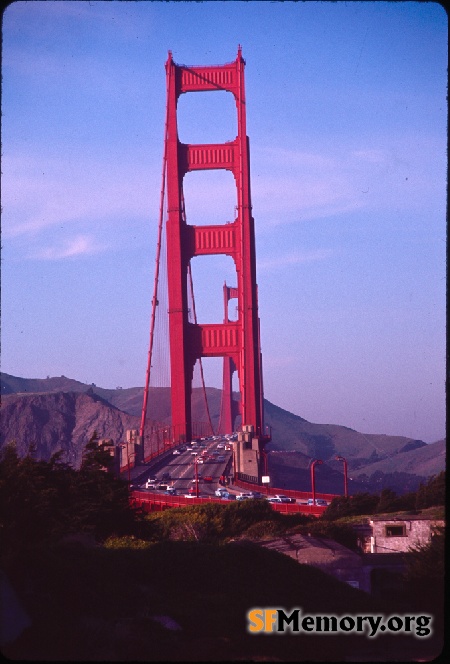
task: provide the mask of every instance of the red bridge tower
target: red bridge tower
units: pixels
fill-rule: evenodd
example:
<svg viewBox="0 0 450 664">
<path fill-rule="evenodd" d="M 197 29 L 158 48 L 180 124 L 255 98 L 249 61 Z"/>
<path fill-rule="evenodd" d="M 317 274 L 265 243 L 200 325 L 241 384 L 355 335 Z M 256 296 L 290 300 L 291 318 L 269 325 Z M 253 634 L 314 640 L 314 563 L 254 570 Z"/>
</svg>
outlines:
<svg viewBox="0 0 450 664">
<path fill-rule="evenodd" d="M 262 380 L 257 294 L 254 222 L 250 197 L 249 143 L 246 131 L 244 72 L 245 63 L 240 46 L 235 62 L 219 66 L 182 66 L 174 63 L 171 52 L 166 63 L 167 87 L 167 119 L 166 150 L 168 219 L 166 223 L 171 374 L 172 426 L 177 440 L 188 440 L 192 437 L 191 392 L 194 364 L 201 357 L 225 357 L 237 369 L 241 395 L 242 433 L 236 456 L 236 472 L 258 479 L 260 447 L 264 435 Z M 238 320 L 213 324 L 193 324 L 188 321 L 188 263 L 193 256 L 225 254 L 234 258 L 237 287 L 232 297 L 237 297 Z M 216 90 L 229 91 L 236 101 L 238 136 L 232 141 L 220 144 L 183 144 L 178 140 L 177 119 L 177 101 L 181 94 Z M 233 222 L 220 225 L 187 225 L 184 214 L 183 178 L 187 172 L 208 169 L 227 169 L 233 173 L 237 189 L 237 216 Z"/>
</svg>

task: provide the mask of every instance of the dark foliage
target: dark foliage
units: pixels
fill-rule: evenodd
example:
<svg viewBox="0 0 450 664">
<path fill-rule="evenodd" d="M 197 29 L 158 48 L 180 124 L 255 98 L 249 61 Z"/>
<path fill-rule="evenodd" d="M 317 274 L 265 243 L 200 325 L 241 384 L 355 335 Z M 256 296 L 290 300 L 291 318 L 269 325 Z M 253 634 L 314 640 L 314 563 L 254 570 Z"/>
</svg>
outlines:
<svg viewBox="0 0 450 664">
<path fill-rule="evenodd" d="M 425 484 L 421 484 L 417 492 L 416 508 L 424 508 L 439 505 L 444 505 L 445 503 L 446 488 L 445 471 L 443 471 L 437 475 L 430 478 Z"/>
<path fill-rule="evenodd" d="M 331 520 L 349 516 L 368 515 L 374 514 L 379 500 L 379 496 L 366 493 L 360 493 L 352 496 L 334 498 L 323 514 L 323 519 Z"/>
<path fill-rule="evenodd" d="M 327 520 L 332 520 L 350 516 L 368 515 L 401 511 L 407 511 L 414 512 L 421 509 L 434 506 L 441 506 L 445 504 L 445 473 L 443 470 L 439 475 L 431 477 L 428 482 L 420 485 L 417 491 L 408 493 L 398 496 L 395 491 L 389 488 L 382 489 L 380 494 L 360 493 L 351 496 L 334 498 L 324 513 L 323 518 Z"/>
<path fill-rule="evenodd" d="M 102 469 L 106 459 L 93 443 L 86 453 L 80 472 L 61 462 L 58 454 L 54 455 L 49 462 L 34 460 L 31 455 L 20 459 L 13 445 L 8 445 L 2 451 L 0 458 L 0 525 L 2 532 L 4 550 L 20 551 L 40 543 L 57 540 L 65 535 L 80 533 L 88 534 L 100 539 L 112 534 L 134 533 L 139 523 L 138 515 L 130 506 L 127 485 Z"/>
<path fill-rule="evenodd" d="M 359 553 L 358 536 L 353 526 L 323 519 L 316 519 L 307 525 L 300 528 L 300 532 L 304 534 L 310 534 L 316 537 L 335 541 L 352 550 Z"/>
<path fill-rule="evenodd" d="M 215 503 L 211 503 L 167 510 L 147 517 L 147 522 L 153 538 L 159 541 L 164 540 L 179 540 L 215 543 L 223 542 L 236 537 L 245 536 L 257 538 L 268 533 L 284 532 L 287 528 L 310 520 L 306 515 L 283 515 L 273 510 L 268 502 L 264 500 L 236 502 L 222 505 Z"/>
</svg>

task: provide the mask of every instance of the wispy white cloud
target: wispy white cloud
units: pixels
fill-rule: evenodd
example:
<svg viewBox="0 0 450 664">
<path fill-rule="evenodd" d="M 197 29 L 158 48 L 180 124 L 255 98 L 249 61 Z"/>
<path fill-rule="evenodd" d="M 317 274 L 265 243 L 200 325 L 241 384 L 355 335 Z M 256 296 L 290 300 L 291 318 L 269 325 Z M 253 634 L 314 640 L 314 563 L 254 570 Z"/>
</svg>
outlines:
<svg viewBox="0 0 450 664">
<path fill-rule="evenodd" d="M 69 258 L 75 258 L 83 256 L 96 254 L 106 250 L 109 245 L 97 243 L 93 237 L 88 235 L 77 235 L 73 237 L 64 239 L 59 245 L 48 246 L 30 254 L 29 258 L 41 260 L 49 260 L 51 261 Z"/>
<path fill-rule="evenodd" d="M 436 210 L 438 205 L 442 205 L 442 186 L 445 170 L 442 157 L 436 162 L 436 146 L 424 136 L 414 142 L 406 135 L 391 141 L 385 137 L 378 137 L 379 143 L 355 148 L 350 145 L 325 144 L 318 147 L 318 152 L 257 146 L 253 149 L 252 162 L 252 192 L 255 215 L 260 224 L 268 227 L 301 222 L 348 213 L 359 210 L 371 211 L 396 210 L 413 211 Z"/>
<path fill-rule="evenodd" d="M 3 164 L 2 198 L 3 202 L 3 232 L 5 238 L 35 236 L 51 227 L 106 220 L 128 224 L 130 219 L 145 218 L 157 214 L 158 198 L 158 179 L 149 170 L 148 163 L 139 169 L 139 164 L 112 164 L 106 161 L 83 159 L 60 159 L 43 156 L 39 158 L 17 156 L 13 158 L 5 158 Z"/>
</svg>

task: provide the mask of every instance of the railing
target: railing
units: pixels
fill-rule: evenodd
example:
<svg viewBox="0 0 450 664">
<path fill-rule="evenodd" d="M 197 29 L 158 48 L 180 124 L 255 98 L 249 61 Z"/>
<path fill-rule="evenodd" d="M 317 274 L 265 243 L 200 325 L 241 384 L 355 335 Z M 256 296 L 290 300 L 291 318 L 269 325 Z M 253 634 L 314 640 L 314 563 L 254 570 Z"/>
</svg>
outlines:
<svg viewBox="0 0 450 664">
<path fill-rule="evenodd" d="M 142 463 L 147 464 L 151 461 L 158 458 L 164 458 L 164 454 L 169 451 L 186 442 L 177 435 L 177 426 L 159 424 L 161 425 L 147 425 L 147 431 L 144 436 L 143 450 L 138 452 L 136 448 L 133 452 L 124 454 L 124 459 L 121 461 L 119 471 L 121 474 L 140 464 L 134 463 L 130 463 L 130 457 L 140 458 Z M 192 439 L 195 440 L 210 434 L 210 428 L 208 422 L 192 422 Z M 121 443 L 119 447 L 127 448 L 130 443 Z M 135 440 L 135 446 L 138 447 L 143 443 L 137 445 Z"/>
<path fill-rule="evenodd" d="M 131 494 L 131 500 L 134 506 L 140 507 L 147 512 L 161 511 L 175 507 L 184 507 L 190 505 L 197 505 L 211 502 L 223 504 L 229 504 L 229 502 L 213 496 L 207 497 L 191 498 L 187 498 L 183 496 L 175 496 L 156 494 L 150 495 L 146 492 L 135 490 Z M 300 513 L 316 516 L 320 516 L 325 510 L 326 506 L 315 506 L 302 504 L 286 503 L 269 503 L 275 511 L 287 514 Z"/>
<path fill-rule="evenodd" d="M 258 485 L 257 489 L 262 493 L 265 493 L 270 495 L 281 494 L 290 497 L 302 500 L 306 500 L 312 498 L 311 492 L 298 491 L 290 489 L 272 488 L 267 489 Z M 255 484 L 238 479 L 236 479 L 233 483 L 243 489 L 250 491 L 255 490 Z M 327 502 L 331 502 L 332 498 L 339 497 L 337 494 L 332 494 L 316 492 L 316 498 L 327 500 Z"/>
</svg>

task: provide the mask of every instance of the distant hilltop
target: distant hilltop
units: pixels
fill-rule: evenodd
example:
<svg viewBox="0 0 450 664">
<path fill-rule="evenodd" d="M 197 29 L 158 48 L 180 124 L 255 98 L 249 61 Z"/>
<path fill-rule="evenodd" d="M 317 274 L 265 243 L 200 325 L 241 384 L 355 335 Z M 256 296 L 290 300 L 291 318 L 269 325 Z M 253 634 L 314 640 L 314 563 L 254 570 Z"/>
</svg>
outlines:
<svg viewBox="0 0 450 664">
<path fill-rule="evenodd" d="M 416 490 L 420 483 L 445 469 L 446 451 L 445 439 L 431 444 L 405 437 L 376 434 L 364 434 L 340 425 L 312 423 L 265 400 L 265 423 L 272 429 L 272 441 L 267 447 L 271 480 L 274 487 L 309 490 L 310 482 L 309 464 L 312 458 L 321 459 L 324 463 L 316 469 L 317 490 L 327 493 L 342 493 L 342 462 L 335 459 L 338 454 L 348 460 L 349 492 L 364 491 L 374 492 L 389 487 L 399 493 Z M 139 428 L 143 396 L 143 387 L 106 389 L 74 380 L 64 376 L 41 379 L 30 379 L 1 374 L 2 411 L 2 428 L 0 436 L 0 448 L 14 440 L 20 455 L 24 456 L 33 445 L 35 457 L 47 460 L 57 451 L 63 451 L 63 459 L 79 468 L 84 447 L 95 430 L 100 438 L 110 438 L 117 443 L 124 440 L 126 429 Z M 151 399 L 155 419 L 162 422 L 170 422 L 170 388 L 151 388 Z M 220 410 L 221 390 L 207 387 L 208 401 L 213 425 L 217 426 Z M 201 389 L 193 389 L 193 420 L 206 421 Z"/>
</svg>

